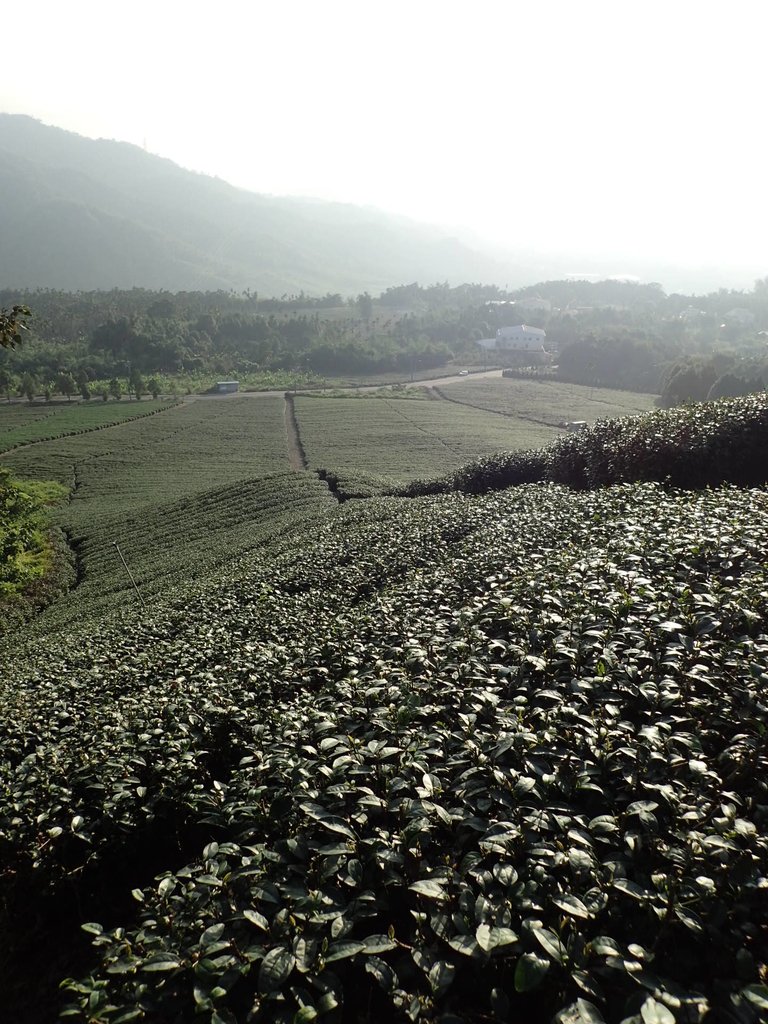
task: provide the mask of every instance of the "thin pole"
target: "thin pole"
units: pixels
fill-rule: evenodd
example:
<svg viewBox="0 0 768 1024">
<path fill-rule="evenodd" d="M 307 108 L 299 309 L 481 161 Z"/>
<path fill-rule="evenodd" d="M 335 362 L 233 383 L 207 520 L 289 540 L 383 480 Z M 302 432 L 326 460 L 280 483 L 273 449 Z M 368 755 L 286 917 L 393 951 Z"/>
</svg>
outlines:
<svg viewBox="0 0 768 1024">
<path fill-rule="evenodd" d="M 136 592 L 139 601 L 144 609 L 146 609 L 145 603 L 134 578 L 116 541 L 113 541 L 113 545 L 117 552 Z"/>
</svg>

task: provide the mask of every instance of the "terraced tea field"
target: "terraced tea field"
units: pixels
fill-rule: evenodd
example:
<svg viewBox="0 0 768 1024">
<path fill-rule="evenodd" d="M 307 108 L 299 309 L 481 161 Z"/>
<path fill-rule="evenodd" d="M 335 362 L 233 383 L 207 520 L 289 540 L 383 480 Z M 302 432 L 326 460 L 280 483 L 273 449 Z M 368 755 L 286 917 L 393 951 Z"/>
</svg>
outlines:
<svg viewBox="0 0 768 1024">
<path fill-rule="evenodd" d="M 539 447 L 554 439 L 558 433 L 557 429 L 521 419 L 509 420 L 478 409 L 467 408 L 441 400 L 408 401 L 382 398 L 325 398 L 299 395 L 294 402 L 302 443 L 310 469 L 328 469 L 340 475 L 367 472 L 401 480 L 444 473 L 478 456 L 503 449 Z"/>
<path fill-rule="evenodd" d="M 39 404 L 0 404 L 0 454 L 20 445 L 99 429 L 149 415 L 171 408 L 176 402 L 165 401 L 126 402 L 122 403 L 110 402 Z"/>
<path fill-rule="evenodd" d="M 70 534 L 77 551 L 79 579 L 76 593 L 49 608 L 39 625 L 46 631 L 80 619 L 99 620 L 141 602 L 150 610 L 160 599 L 177 601 L 199 591 L 207 579 L 224 572 L 246 554 L 274 542 L 287 543 L 292 531 L 310 521 L 320 521 L 338 507 L 327 486 L 314 475 L 287 472 L 210 489 L 177 500 L 101 517 L 92 524 L 79 524 L 83 534 Z M 130 578 L 120 556 L 130 569 Z"/>
<path fill-rule="evenodd" d="M 316 480 L 299 482 L 284 478 L 289 471 L 283 398 L 261 397 L 255 400 L 231 398 L 224 401 L 198 401 L 175 405 L 155 414 L 113 426 L 28 445 L 5 455 L 2 462 L 19 476 L 58 480 L 71 488 L 70 501 L 58 511 L 57 519 L 77 553 L 78 590 L 45 615 L 41 624 L 85 613 L 86 608 L 106 610 L 135 600 L 133 589 L 113 544 L 120 544 L 146 599 L 151 600 L 160 590 L 179 591 L 215 564 L 259 542 L 265 530 L 274 532 L 287 525 L 282 511 L 300 509 L 319 492 L 327 500 L 327 489 Z M 254 484 L 265 477 L 272 482 L 260 488 Z"/>
<path fill-rule="evenodd" d="M 612 418 L 643 413 L 654 409 L 656 395 L 589 387 L 552 381 L 542 381 L 501 377 L 477 379 L 469 377 L 460 383 L 440 385 L 438 390 L 445 398 L 487 411 L 501 413 L 514 419 L 555 426 L 565 421 L 584 421 L 591 423 L 598 419 Z"/>
<path fill-rule="evenodd" d="M 545 423 L 532 393 L 512 404 L 506 381 L 483 387 L 493 412 L 439 399 L 296 398 L 299 434 L 311 471 L 289 467 L 287 403 L 278 397 L 193 402 L 135 422 L 20 448 L 5 457 L 17 472 L 68 481 L 75 490 L 59 515 L 78 551 L 79 586 L 0 646 L 0 982 L 7 1019 L 46 1024 L 58 1018 L 85 1024 L 204 1021 L 213 1024 L 652 1024 L 762 1024 L 768 1012 L 768 493 L 768 401 L 764 395 L 614 422 L 568 437 Z M 337 502 L 317 472 L 324 462 L 346 470 L 409 477 L 452 471 L 422 496 Z M 528 450 L 537 431 L 564 438 L 546 452 L 482 455 L 517 440 Z M 113 550 L 117 539 L 147 604 L 139 606 Z"/>
<path fill-rule="evenodd" d="M 155 504 L 239 480 L 283 471 L 287 465 L 283 399 L 276 398 L 233 399 L 217 402 L 191 402 L 177 405 L 158 415 L 134 420 L 114 427 L 37 444 L 3 456 L 3 463 L 17 475 L 57 480 L 73 486 L 72 507 L 68 517 L 76 519 L 81 509 L 86 518 L 138 506 Z"/>
<path fill-rule="evenodd" d="M 408 391 L 408 402 L 394 397 L 296 397 L 293 418 L 282 396 L 257 396 L 177 403 L 68 403 L 55 406 L 15 405 L 0 409 L 0 436 L 10 448 L 2 460 L 16 475 L 60 481 L 70 488 L 70 499 L 57 517 L 77 555 L 77 593 L 43 615 L 40 627 L 86 614 L 106 614 L 138 599 L 115 546 L 119 545 L 145 602 L 191 587 L 215 566 L 312 514 L 327 512 L 328 488 L 312 473 L 300 482 L 285 476 L 291 468 L 327 471 L 339 478 L 339 494 L 368 494 L 381 489 L 381 483 L 359 478 L 372 473 L 390 483 L 443 474 L 481 455 L 504 449 L 541 447 L 559 431 L 533 418 L 548 403 L 566 400 L 586 402 L 589 390 L 496 379 L 484 379 L 446 386 L 446 392 L 486 403 L 483 409 L 446 401 L 430 390 Z M 497 415 L 505 397 L 508 416 Z M 289 429 L 296 422 L 299 441 Z"/>
</svg>

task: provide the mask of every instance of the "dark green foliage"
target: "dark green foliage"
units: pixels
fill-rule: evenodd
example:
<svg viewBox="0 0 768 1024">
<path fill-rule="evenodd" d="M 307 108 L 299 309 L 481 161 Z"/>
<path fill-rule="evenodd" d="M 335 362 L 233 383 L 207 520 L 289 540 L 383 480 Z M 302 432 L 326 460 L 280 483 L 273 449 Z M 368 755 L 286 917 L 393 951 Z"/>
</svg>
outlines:
<svg viewBox="0 0 768 1024">
<path fill-rule="evenodd" d="M 27 320 L 32 316 L 30 309 L 26 305 L 17 304 L 9 309 L 4 308 L 0 309 L 0 348 L 13 348 L 22 342 L 22 333 L 28 330 Z"/>
<path fill-rule="evenodd" d="M 36 506 L 32 498 L 22 492 L 13 482 L 8 471 L 0 466 L 0 587 L 9 581 L 9 573 L 15 573 L 16 569 L 14 559 L 29 543 L 35 528 L 34 514 Z"/>
<path fill-rule="evenodd" d="M 417 480 L 392 492 L 407 496 L 443 493 L 454 490 L 479 494 L 526 482 L 548 482 L 562 484 L 575 489 L 596 488 L 624 482 L 655 481 L 682 488 L 698 488 L 732 484 L 740 486 L 763 485 L 768 479 L 768 395 L 761 393 L 740 398 L 693 405 L 621 419 L 599 421 L 587 430 L 560 438 L 548 448 L 537 451 L 503 453 L 471 463 L 450 476 L 435 480 Z"/>
<path fill-rule="evenodd" d="M 363 472 L 340 474 L 330 470 L 320 469 L 316 471 L 320 479 L 326 482 L 331 493 L 341 502 L 351 499 L 364 499 L 383 495 L 392 489 L 394 483 L 390 479 Z"/>
<path fill-rule="evenodd" d="M 9 404 L 11 400 L 11 391 L 15 388 L 16 384 L 14 376 L 5 368 L 0 368 L 0 393 L 4 394 Z"/>
<path fill-rule="evenodd" d="M 688 402 L 700 402 L 706 400 L 720 375 L 716 361 L 712 360 L 692 359 L 674 365 L 668 373 L 662 390 L 661 399 L 662 406 L 668 407 Z M 726 397 L 721 394 L 712 397 Z"/>
<path fill-rule="evenodd" d="M 577 339 L 563 347 L 558 358 L 558 379 L 583 384 L 590 384 L 657 393 L 660 388 L 660 365 L 670 356 L 663 346 L 648 341 L 645 332 L 639 332 L 639 336 L 619 333 L 612 336 L 597 338 L 592 334 Z"/>
<path fill-rule="evenodd" d="M 46 640 L 18 653 L 3 687 L 0 837 L 7 975 L 2 988 L 14 1019 L 45 1020 L 18 971 L 51 970 L 42 936 L 56 923 L 55 983 L 69 972 L 67 1020 L 102 1021 L 355 1022 L 607 1021 L 754 1024 L 764 1018 L 766 953 L 768 642 L 766 491 L 679 493 L 645 485 L 578 493 L 551 486 L 527 486 L 485 496 L 347 503 L 331 517 L 248 561 L 195 600 L 143 619 Z M 94 945 L 91 956 L 76 937 L 81 923 Z"/>
<path fill-rule="evenodd" d="M 697 488 L 728 483 L 743 486 L 762 484 L 768 480 L 768 396 L 761 395 L 690 406 L 675 410 L 654 412 L 640 417 L 600 422 L 585 432 L 561 440 L 553 446 L 550 480 L 575 487 L 597 487 L 625 481 L 656 481 L 683 488 Z"/>
<path fill-rule="evenodd" d="M 32 373 L 26 373 L 22 376 L 19 388 L 20 394 L 27 398 L 30 403 L 32 403 L 38 387 L 38 382 Z"/>
<path fill-rule="evenodd" d="M 710 401 L 726 397 L 740 397 L 764 390 L 763 378 L 747 379 L 731 372 L 727 372 L 717 379 L 711 388 L 707 397 Z"/>
</svg>

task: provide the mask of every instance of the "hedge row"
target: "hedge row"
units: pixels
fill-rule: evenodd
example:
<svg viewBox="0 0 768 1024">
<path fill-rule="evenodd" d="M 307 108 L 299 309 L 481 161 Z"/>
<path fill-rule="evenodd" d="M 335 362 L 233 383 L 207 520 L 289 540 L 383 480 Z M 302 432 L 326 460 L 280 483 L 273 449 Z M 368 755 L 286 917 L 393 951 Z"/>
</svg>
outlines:
<svg viewBox="0 0 768 1024">
<path fill-rule="evenodd" d="M 525 483 L 546 482 L 561 484 L 580 491 L 619 483 L 658 482 L 685 489 L 732 484 L 740 486 L 758 486 L 768 481 L 768 393 L 758 393 L 750 396 L 689 405 L 666 411 L 659 410 L 640 416 L 600 421 L 581 433 L 564 436 L 545 449 L 501 453 L 474 461 L 447 476 L 432 480 L 416 480 L 391 492 L 396 495 L 409 497 L 455 491 L 478 494 Z"/>
</svg>

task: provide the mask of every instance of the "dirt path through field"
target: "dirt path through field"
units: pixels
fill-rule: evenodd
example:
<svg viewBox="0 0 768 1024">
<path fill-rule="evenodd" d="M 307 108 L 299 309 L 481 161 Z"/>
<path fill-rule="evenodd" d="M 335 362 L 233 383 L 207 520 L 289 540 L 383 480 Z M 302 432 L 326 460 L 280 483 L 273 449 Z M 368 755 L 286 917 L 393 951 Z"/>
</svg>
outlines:
<svg viewBox="0 0 768 1024">
<path fill-rule="evenodd" d="M 294 405 L 294 400 L 292 395 L 285 393 L 284 398 L 284 413 L 289 463 L 294 471 L 300 472 L 307 470 L 307 462 L 301 441 Z"/>
</svg>

